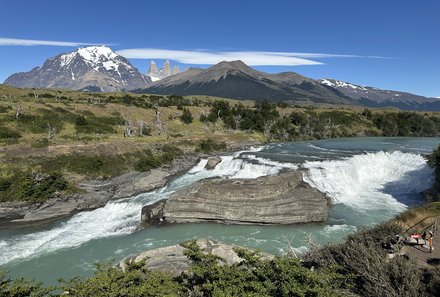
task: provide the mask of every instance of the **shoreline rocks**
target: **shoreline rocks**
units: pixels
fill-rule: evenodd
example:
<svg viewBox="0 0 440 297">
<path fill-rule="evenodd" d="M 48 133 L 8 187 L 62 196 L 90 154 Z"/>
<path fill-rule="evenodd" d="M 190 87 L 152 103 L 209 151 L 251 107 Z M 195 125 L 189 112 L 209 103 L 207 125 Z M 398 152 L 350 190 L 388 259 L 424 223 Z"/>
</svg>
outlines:
<svg viewBox="0 0 440 297">
<path fill-rule="evenodd" d="M 23 227 L 44 224 L 63 218 L 71 216 L 82 211 L 92 210 L 106 205 L 108 201 L 134 196 L 160 188 L 165 186 L 172 177 L 180 173 L 188 170 L 198 162 L 199 156 L 195 155 L 191 155 L 174 161 L 170 164 L 161 168 L 153 169 L 147 172 L 132 172 L 104 181 L 95 180 L 82 183 L 78 185 L 84 192 L 65 197 L 54 198 L 38 204 L 30 204 L 23 202 L 12 202 L 0 203 L 0 228 Z"/>
<path fill-rule="evenodd" d="M 217 223 L 251 225 L 249 224 L 269 225 L 320 222 L 327 220 L 330 202 L 325 195 L 303 181 L 302 173 L 298 171 L 291 171 L 272 176 L 266 176 L 251 180 L 218 178 L 200 181 L 186 188 L 173 193 L 168 200 L 145 206 L 142 210 L 142 221 L 148 225 L 156 225 L 162 223 L 200 223 L 213 222 Z"/>
<path fill-rule="evenodd" d="M 129 263 L 137 263 L 146 259 L 145 266 L 150 270 L 160 271 L 174 275 L 179 275 L 190 268 L 192 261 L 187 258 L 184 254 L 185 248 L 179 244 L 146 251 L 136 255 L 127 258 L 123 260 L 116 266 L 124 271 L 127 267 Z M 230 265 L 241 262 L 242 260 L 233 249 L 237 247 L 213 240 L 207 239 L 199 239 L 195 242 L 201 248 L 204 253 L 212 254 L 221 258 L 224 259 L 226 264 Z M 274 259 L 273 255 L 266 253 L 260 252 L 259 257 L 266 259 Z M 252 249 L 244 248 L 250 251 L 254 251 Z"/>
</svg>

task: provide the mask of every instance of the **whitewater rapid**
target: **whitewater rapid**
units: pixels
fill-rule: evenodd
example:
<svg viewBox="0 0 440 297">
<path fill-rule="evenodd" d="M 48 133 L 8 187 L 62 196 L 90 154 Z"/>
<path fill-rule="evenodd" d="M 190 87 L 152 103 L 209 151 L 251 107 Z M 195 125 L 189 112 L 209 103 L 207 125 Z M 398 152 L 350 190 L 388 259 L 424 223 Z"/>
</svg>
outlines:
<svg viewBox="0 0 440 297">
<path fill-rule="evenodd" d="M 432 184 L 431 171 L 420 154 L 396 152 L 380 152 L 357 155 L 337 160 L 317 161 L 307 161 L 302 164 L 286 163 L 256 156 L 264 147 L 247 151 L 243 151 L 221 157 L 221 161 L 214 170 L 205 170 L 206 159 L 202 160 L 184 175 L 172 181 L 165 187 L 156 191 L 117 201 L 111 201 L 104 207 L 91 211 L 80 213 L 63 222 L 42 230 L 14 236 L 0 240 L 0 265 L 15 261 L 38 257 L 62 250 L 75 248 L 93 240 L 129 235 L 136 231 L 139 226 L 141 207 L 166 198 L 175 191 L 199 180 L 219 176 L 230 178 L 246 178 L 251 179 L 263 176 L 276 174 L 282 170 L 295 170 L 300 166 L 309 170 L 304 178 L 306 182 L 324 192 L 331 198 L 334 204 L 343 204 L 359 212 L 372 212 L 387 208 L 394 214 L 405 208 L 412 196 L 428 188 Z M 345 229 L 353 230 L 353 226 L 345 224 L 337 225 L 326 225 L 323 232 Z"/>
<path fill-rule="evenodd" d="M 398 152 L 382 152 L 368 153 L 354 156 L 340 160 L 306 162 L 303 166 L 308 170 L 304 178 L 307 183 L 325 193 L 333 200 L 333 204 L 341 203 L 367 212 L 375 209 L 390 208 L 398 212 L 404 210 L 417 194 L 429 188 L 432 183 L 432 170 L 427 166 L 426 161 L 420 154 Z"/>
</svg>

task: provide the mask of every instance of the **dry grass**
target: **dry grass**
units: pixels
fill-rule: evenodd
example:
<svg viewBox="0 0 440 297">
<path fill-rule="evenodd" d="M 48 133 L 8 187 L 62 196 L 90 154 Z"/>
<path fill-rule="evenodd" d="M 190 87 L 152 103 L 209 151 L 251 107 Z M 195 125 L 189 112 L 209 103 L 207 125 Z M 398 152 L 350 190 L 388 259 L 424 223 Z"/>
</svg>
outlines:
<svg viewBox="0 0 440 297">
<path fill-rule="evenodd" d="M 435 202 L 419 207 L 410 209 L 402 213 L 396 218 L 392 221 L 402 227 L 403 230 L 408 230 L 407 233 L 419 233 L 431 225 L 434 221 L 440 217 L 440 202 Z"/>
</svg>

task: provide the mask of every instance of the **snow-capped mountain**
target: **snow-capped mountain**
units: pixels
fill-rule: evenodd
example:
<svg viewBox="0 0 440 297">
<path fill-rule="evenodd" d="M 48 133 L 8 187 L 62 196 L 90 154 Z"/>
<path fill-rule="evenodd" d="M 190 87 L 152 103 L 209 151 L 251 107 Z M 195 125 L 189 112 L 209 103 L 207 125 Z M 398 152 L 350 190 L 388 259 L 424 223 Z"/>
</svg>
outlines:
<svg viewBox="0 0 440 297">
<path fill-rule="evenodd" d="M 339 91 L 345 95 L 355 100 L 362 105 L 372 107 L 384 107 L 391 106 L 411 110 L 415 109 L 428 110 L 438 109 L 440 102 L 437 98 L 430 98 L 405 92 L 389 90 L 385 90 L 372 87 L 364 86 L 333 79 L 322 79 L 318 81 L 322 84 L 331 87 Z"/>
<path fill-rule="evenodd" d="M 159 71 L 155 62 L 156 61 L 150 61 L 150 66 L 148 71 L 146 75 L 147 76 L 154 82 L 158 81 L 169 76 L 180 73 L 180 69 L 176 64 L 171 70 L 170 62 L 167 60 Z"/>
<path fill-rule="evenodd" d="M 14 74 L 7 78 L 4 83 L 10 85 L 18 87 L 53 88 L 62 88 L 76 90 L 105 91 L 103 92 L 130 90 L 140 88 L 145 88 L 151 83 L 151 79 L 140 73 L 136 68 L 132 66 L 128 60 L 112 51 L 109 47 L 103 46 L 90 46 L 71 52 L 62 54 L 48 59 L 41 67 L 37 67 L 28 72 Z"/>
</svg>

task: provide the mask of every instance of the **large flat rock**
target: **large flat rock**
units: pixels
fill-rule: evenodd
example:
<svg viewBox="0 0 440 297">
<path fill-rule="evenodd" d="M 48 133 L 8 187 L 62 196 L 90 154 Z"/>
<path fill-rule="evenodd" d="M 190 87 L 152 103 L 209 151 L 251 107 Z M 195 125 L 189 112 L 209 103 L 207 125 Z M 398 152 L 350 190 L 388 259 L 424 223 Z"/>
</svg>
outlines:
<svg viewBox="0 0 440 297">
<path fill-rule="evenodd" d="M 221 178 L 200 181 L 186 188 L 172 194 L 167 201 L 162 201 L 152 205 L 145 206 L 142 211 L 142 220 L 150 224 L 156 224 L 160 222 L 173 223 L 190 223 L 213 222 L 231 224 L 255 224 L 268 225 L 301 223 L 325 221 L 328 217 L 329 201 L 325 195 L 307 184 L 303 180 L 301 172 L 296 171 L 283 173 L 273 176 L 268 176 L 250 180 L 243 180 Z"/>
</svg>

